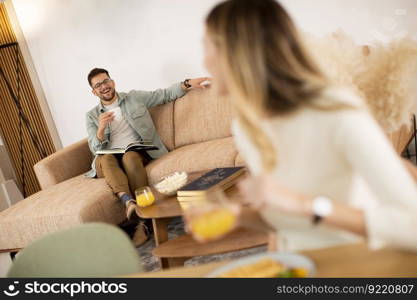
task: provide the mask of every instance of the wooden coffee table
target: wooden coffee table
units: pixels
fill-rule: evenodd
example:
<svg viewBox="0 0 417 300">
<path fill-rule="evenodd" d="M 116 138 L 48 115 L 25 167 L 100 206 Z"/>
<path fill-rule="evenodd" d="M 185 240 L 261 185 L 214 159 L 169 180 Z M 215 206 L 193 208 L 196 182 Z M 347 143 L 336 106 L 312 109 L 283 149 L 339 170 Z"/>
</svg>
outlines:
<svg viewBox="0 0 417 300">
<path fill-rule="evenodd" d="M 153 251 L 153 254 L 158 257 L 163 269 L 171 267 L 183 265 L 184 261 L 191 257 L 199 255 L 206 255 L 250 248 L 266 244 L 268 240 L 268 234 L 264 231 L 244 228 L 240 228 L 231 234 L 229 239 L 220 240 L 205 244 L 199 244 L 193 240 L 191 236 L 187 234 L 168 241 L 168 222 L 174 217 L 182 216 L 183 212 L 176 196 L 166 196 L 159 193 L 154 189 L 152 189 L 156 199 L 155 203 L 151 206 L 143 208 L 137 206 L 136 211 L 138 216 L 144 219 L 151 219 L 153 228 L 156 247 Z M 210 170 L 197 172 L 188 175 L 190 182 L 194 180 Z M 237 188 L 234 185 L 225 192 L 227 196 L 232 197 L 237 195 Z"/>
<path fill-rule="evenodd" d="M 166 196 L 158 192 L 153 188 L 151 188 L 155 196 L 155 203 L 152 205 L 144 208 L 137 206 L 136 211 L 138 216 L 144 219 L 152 219 L 152 221 L 154 232 L 155 242 L 157 246 L 164 242 L 168 240 L 167 224 L 171 218 L 180 216 L 184 215 L 182 209 L 177 199 L 177 196 Z M 188 174 L 188 181 L 191 182 L 208 171 L 202 171 Z"/>
</svg>

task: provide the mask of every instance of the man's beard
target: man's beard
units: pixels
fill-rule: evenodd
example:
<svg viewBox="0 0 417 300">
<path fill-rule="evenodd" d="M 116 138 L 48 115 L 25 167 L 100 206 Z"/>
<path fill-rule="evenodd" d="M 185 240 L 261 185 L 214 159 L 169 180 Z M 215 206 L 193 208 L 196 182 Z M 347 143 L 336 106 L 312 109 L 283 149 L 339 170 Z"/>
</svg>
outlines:
<svg viewBox="0 0 417 300">
<path fill-rule="evenodd" d="M 99 98 L 103 101 L 111 101 L 114 97 L 116 92 L 114 91 L 116 90 L 113 90 L 110 95 L 111 96 L 107 97 L 103 95 Z"/>
</svg>

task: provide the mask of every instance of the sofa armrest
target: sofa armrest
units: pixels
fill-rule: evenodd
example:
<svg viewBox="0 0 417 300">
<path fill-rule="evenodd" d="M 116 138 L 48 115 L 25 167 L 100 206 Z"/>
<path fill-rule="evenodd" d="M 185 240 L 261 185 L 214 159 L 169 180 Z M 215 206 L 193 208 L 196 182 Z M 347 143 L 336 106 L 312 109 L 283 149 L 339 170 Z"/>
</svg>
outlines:
<svg viewBox="0 0 417 300">
<path fill-rule="evenodd" d="M 71 178 L 82 174 L 86 172 L 90 169 L 91 163 L 93 158 L 88 145 L 87 139 L 84 139 L 76 143 L 62 149 L 35 164 L 34 170 L 42 190 L 48 187 L 64 181 Z"/>
</svg>

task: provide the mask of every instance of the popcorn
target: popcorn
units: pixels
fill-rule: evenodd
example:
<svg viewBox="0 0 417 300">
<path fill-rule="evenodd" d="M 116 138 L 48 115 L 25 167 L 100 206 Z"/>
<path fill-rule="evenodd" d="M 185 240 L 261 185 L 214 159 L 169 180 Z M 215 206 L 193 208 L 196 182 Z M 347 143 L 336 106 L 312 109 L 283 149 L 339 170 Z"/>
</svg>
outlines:
<svg viewBox="0 0 417 300">
<path fill-rule="evenodd" d="M 166 195 L 174 195 L 178 189 L 179 189 L 184 186 L 187 182 L 188 178 L 187 173 L 183 172 L 176 172 L 164 178 L 163 180 L 158 183 L 154 185 L 155 189 L 160 193 Z"/>
</svg>

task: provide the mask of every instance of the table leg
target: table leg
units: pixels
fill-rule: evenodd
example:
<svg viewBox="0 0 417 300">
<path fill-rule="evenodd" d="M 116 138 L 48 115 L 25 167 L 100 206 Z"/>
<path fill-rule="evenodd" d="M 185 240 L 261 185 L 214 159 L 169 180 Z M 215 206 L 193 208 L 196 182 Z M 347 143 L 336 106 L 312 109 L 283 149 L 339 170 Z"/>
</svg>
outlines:
<svg viewBox="0 0 417 300">
<path fill-rule="evenodd" d="M 177 258 L 168 258 L 168 268 L 180 267 L 184 267 L 184 264 L 186 260 L 190 259 L 190 257 L 179 257 Z"/>
<path fill-rule="evenodd" d="M 152 219 L 153 228 L 154 232 L 154 237 L 156 246 L 158 246 L 162 243 L 167 241 L 168 239 L 168 227 L 167 229 L 169 219 L 167 218 L 159 218 L 155 219 Z M 168 258 L 159 258 L 160 264 L 162 269 L 165 269 L 169 268 Z"/>
</svg>

